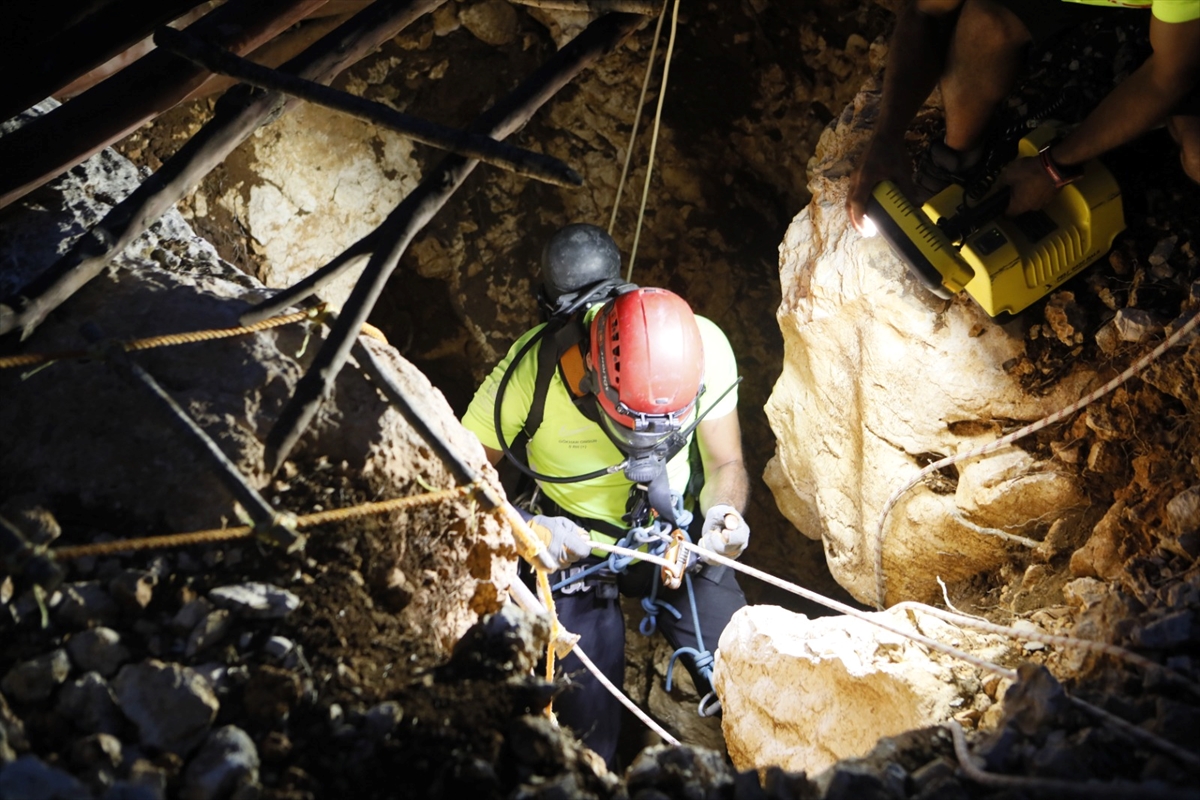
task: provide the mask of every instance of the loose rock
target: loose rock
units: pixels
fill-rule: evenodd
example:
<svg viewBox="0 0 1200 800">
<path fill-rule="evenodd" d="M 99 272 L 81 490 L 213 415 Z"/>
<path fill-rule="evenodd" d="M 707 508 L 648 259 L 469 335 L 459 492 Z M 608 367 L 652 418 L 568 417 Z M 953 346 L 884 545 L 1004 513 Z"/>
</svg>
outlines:
<svg viewBox="0 0 1200 800">
<path fill-rule="evenodd" d="M 185 770 L 180 795 L 181 800 L 216 800 L 236 792 L 243 787 L 257 786 L 260 762 L 256 747 L 248 735 L 238 727 L 229 725 L 211 732 L 200 750 Z"/>
<path fill-rule="evenodd" d="M 114 682 L 117 700 L 121 710 L 138 728 L 141 745 L 156 750 L 162 750 L 184 755 L 199 744 L 207 733 L 217 713 L 219 702 L 206 681 L 189 668 L 173 663 L 167 664 L 154 659 L 123 667 Z"/>
<path fill-rule="evenodd" d="M 95 672 L 105 677 L 112 675 L 130 656 L 128 649 L 121 644 L 120 635 L 114 630 L 104 627 L 97 627 L 74 635 L 68 640 L 66 648 L 72 660 L 79 669 L 88 672 Z"/>
<path fill-rule="evenodd" d="M 5 694 L 22 703 L 32 703 L 48 698 L 56 686 L 65 681 L 70 671 L 70 660 L 65 650 L 57 649 L 50 653 L 15 665 L 0 682 L 0 688 Z"/>
<path fill-rule="evenodd" d="M 107 681 L 96 672 L 89 672 L 64 686 L 59 695 L 57 709 L 59 714 L 72 722 L 79 730 L 89 733 L 119 734 L 122 724 L 122 718 L 117 707 L 115 697 Z"/>
<path fill-rule="evenodd" d="M 296 595 L 288 591 L 269 584 L 254 582 L 220 587 L 212 590 L 207 597 L 219 607 L 229 609 L 240 616 L 253 619 L 279 619 L 285 617 L 299 607 L 301 602 Z"/>
</svg>

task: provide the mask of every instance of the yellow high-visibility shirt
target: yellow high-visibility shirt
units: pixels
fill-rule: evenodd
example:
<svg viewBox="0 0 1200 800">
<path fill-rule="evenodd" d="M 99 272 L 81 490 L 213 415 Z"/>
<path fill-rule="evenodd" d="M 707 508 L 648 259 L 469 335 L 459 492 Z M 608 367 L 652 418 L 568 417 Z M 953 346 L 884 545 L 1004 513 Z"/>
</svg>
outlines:
<svg viewBox="0 0 1200 800">
<path fill-rule="evenodd" d="M 1132 8 L 1149 8 L 1154 16 L 1163 22 L 1174 23 L 1186 22 L 1200 19 L 1200 0 L 1064 0 L 1068 2 L 1074 2 L 1092 5 L 1125 7 Z"/>
<path fill-rule="evenodd" d="M 559 478 L 584 474 L 619 464 L 624 457 L 600 427 L 582 414 L 576 407 L 557 369 L 546 396 L 543 422 L 527 444 L 528 464 L 537 472 Z M 579 483 L 541 483 L 542 492 L 566 511 L 579 517 L 601 520 L 625 528 L 622 520 L 631 484 L 620 471 Z M 718 398 L 738 380 L 735 356 L 724 333 L 712 321 L 696 315 L 704 354 L 703 390 L 693 414 L 712 408 L 703 419 L 716 419 L 734 411 L 738 401 L 735 387 L 718 402 Z M 542 326 L 537 326 L 519 339 L 477 390 L 461 422 L 489 448 L 501 450 L 494 423 L 495 398 L 498 386 L 515 355 Z M 501 408 L 501 424 L 506 443 L 511 443 L 523 427 L 532 404 L 537 371 L 538 351 L 544 342 L 539 342 L 522 359 L 506 387 Z M 692 476 L 686 446 L 667 463 L 671 489 L 682 494 Z M 612 538 L 592 530 L 592 539 L 612 543 Z M 685 425 L 696 419 L 690 415 Z"/>
</svg>

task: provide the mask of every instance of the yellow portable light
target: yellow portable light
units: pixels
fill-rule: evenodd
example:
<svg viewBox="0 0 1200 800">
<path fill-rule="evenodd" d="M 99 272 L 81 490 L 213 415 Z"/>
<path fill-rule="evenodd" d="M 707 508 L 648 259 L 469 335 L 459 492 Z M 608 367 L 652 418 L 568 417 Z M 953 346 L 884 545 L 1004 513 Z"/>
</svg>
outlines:
<svg viewBox="0 0 1200 800">
<path fill-rule="evenodd" d="M 1120 192 L 1113 175 L 1094 159 L 1084 166 L 1082 178 L 1060 189 L 1044 209 L 1009 218 L 1003 215 L 1008 202 L 1007 187 L 995 188 L 975 205 L 970 205 L 962 186 L 950 185 L 919 208 L 888 180 L 876 186 L 868 203 L 867 216 L 921 282 L 937 295 L 947 298 L 964 289 L 992 317 L 1004 312 L 1017 313 L 1062 284 L 1109 251 L 1115 236 L 1125 228 Z M 1042 126 L 1019 141 L 1018 156 L 1035 156 L 1055 135 L 1054 129 Z"/>
</svg>

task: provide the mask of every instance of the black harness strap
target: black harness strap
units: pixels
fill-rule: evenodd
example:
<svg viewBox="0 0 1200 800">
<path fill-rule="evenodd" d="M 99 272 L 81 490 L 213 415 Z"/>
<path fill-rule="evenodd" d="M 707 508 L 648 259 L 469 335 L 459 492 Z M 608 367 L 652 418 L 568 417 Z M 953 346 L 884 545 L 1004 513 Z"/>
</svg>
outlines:
<svg viewBox="0 0 1200 800">
<path fill-rule="evenodd" d="M 547 323 L 537 354 L 537 368 L 533 395 L 523 428 L 510 445 L 511 450 L 528 464 L 527 445 L 540 427 L 544 420 L 546 402 L 551 382 L 559 367 L 560 360 L 570 347 L 576 346 L 582 341 L 584 333 L 582 323 L 575 317 L 564 319 L 554 319 Z M 576 407 L 591 420 L 587 405 L 576 400 Z"/>
</svg>

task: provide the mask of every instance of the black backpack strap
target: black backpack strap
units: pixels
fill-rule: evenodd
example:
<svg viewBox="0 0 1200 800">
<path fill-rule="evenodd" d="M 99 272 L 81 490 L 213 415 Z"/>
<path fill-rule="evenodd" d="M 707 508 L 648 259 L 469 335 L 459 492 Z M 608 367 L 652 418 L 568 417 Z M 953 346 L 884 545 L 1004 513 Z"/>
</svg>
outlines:
<svg viewBox="0 0 1200 800">
<path fill-rule="evenodd" d="M 527 445 L 544 421 L 545 407 L 550 385 L 558 369 L 559 361 L 568 348 L 577 345 L 583 338 L 583 325 L 575 318 L 553 320 L 548 323 L 537 354 L 537 368 L 532 401 L 523 427 L 510 445 L 510 449 L 520 457 L 524 463 L 528 463 L 526 452 Z"/>
</svg>

